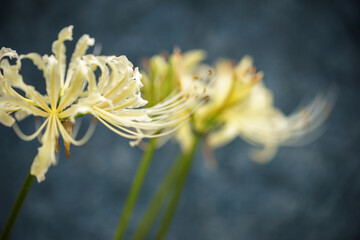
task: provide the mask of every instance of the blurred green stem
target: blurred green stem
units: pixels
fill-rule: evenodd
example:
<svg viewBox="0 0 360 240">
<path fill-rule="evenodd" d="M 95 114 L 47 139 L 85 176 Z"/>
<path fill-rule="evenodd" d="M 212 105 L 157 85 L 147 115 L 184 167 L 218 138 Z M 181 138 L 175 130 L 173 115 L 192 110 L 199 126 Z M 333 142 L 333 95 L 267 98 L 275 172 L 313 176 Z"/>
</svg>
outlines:
<svg viewBox="0 0 360 240">
<path fill-rule="evenodd" d="M 24 182 L 15 202 L 6 223 L 2 233 L 0 237 L 0 240 L 8 240 L 16 220 L 18 215 L 21 209 L 23 203 L 25 199 L 35 177 L 29 173 L 26 178 L 25 182 Z"/>
<path fill-rule="evenodd" d="M 149 142 L 141 161 L 140 166 L 139 166 L 132 184 L 132 186 L 127 198 L 124 208 L 115 233 L 114 240 L 118 240 L 123 239 L 135 204 L 140 190 L 141 188 L 153 155 L 156 148 L 156 139 L 154 138 L 149 140 Z"/>
<path fill-rule="evenodd" d="M 171 219 L 175 211 L 178 200 L 180 198 L 182 190 L 193 159 L 198 145 L 202 136 L 201 134 L 196 134 L 196 138 L 192 147 L 188 152 L 184 154 L 180 154 L 173 164 L 171 168 L 168 172 L 157 191 L 153 197 L 150 203 L 146 209 L 144 214 L 138 226 L 131 239 L 134 240 L 140 240 L 145 238 L 154 223 L 156 219 L 160 214 L 161 208 L 162 208 L 167 197 L 174 196 L 172 197 L 169 208 L 172 210 L 167 210 L 164 217 L 164 221 Z M 168 226 L 161 227 L 162 232 L 166 233 L 166 231 L 170 224 L 169 221 Z M 175 192 L 173 192 L 173 187 L 176 187 Z"/>
<path fill-rule="evenodd" d="M 174 183 L 174 191 L 171 197 L 170 203 L 166 209 L 158 230 L 156 234 L 155 239 L 159 240 L 161 239 L 165 239 L 166 235 L 171 224 L 173 218 L 184 187 L 190 169 L 195 155 L 198 144 L 202 135 L 198 134 L 195 143 L 190 151 L 186 153 L 183 157 L 184 162 L 180 170 L 178 177 Z"/>
</svg>

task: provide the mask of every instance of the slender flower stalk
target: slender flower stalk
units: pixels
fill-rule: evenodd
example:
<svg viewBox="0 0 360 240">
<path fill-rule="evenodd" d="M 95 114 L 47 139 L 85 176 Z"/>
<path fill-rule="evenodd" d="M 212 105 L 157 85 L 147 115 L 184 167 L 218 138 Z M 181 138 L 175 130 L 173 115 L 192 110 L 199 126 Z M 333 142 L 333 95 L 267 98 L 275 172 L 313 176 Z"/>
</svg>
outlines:
<svg viewBox="0 0 360 240">
<path fill-rule="evenodd" d="M 143 184 L 144 179 L 156 148 L 156 137 L 150 140 L 139 166 L 132 184 L 132 186 L 126 200 L 125 205 L 123 209 L 122 214 L 117 227 L 115 235 L 113 239 L 115 240 L 119 239 L 123 239 L 126 232 L 127 226 L 129 221 L 135 204 L 140 190 Z"/>
<path fill-rule="evenodd" d="M 146 209 L 131 239 L 136 240 L 144 239 L 148 234 L 155 221 L 160 215 L 161 209 L 163 209 L 166 204 L 166 200 L 170 200 L 169 204 L 162 219 L 158 235 L 164 237 L 170 224 L 176 209 L 177 203 L 180 198 L 182 190 L 186 181 L 187 177 L 189 171 L 195 155 L 197 148 L 202 136 L 198 134 L 195 140 L 193 147 L 186 153 L 180 154 L 174 162 L 172 166 L 163 180 Z"/>
<path fill-rule="evenodd" d="M 0 237 L 0 240 L 5 240 L 9 239 L 10 235 L 11 232 L 16 221 L 17 217 L 20 212 L 22 205 L 25 200 L 27 194 L 30 189 L 31 186 L 33 181 L 34 181 L 35 177 L 29 173 L 26 178 L 24 183 L 19 193 L 11 211 L 2 233 Z"/>
<path fill-rule="evenodd" d="M 167 173 L 150 202 L 146 208 L 144 213 L 136 229 L 131 238 L 133 240 L 137 240 L 144 239 L 148 234 L 155 221 L 159 215 L 165 203 L 169 196 L 171 196 L 174 184 L 173 184 L 176 180 L 178 176 L 179 170 L 182 164 L 183 154 L 180 154 L 174 162 L 172 166 Z"/>
<path fill-rule="evenodd" d="M 183 164 L 179 170 L 178 176 L 173 183 L 174 189 L 171 196 L 170 201 L 165 211 L 159 226 L 159 228 L 154 238 L 160 240 L 165 238 L 171 224 L 173 218 L 184 187 L 190 170 L 194 159 L 197 148 L 202 137 L 201 134 L 196 134 L 195 141 L 192 147 L 188 152 L 183 155 Z"/>
</svg>

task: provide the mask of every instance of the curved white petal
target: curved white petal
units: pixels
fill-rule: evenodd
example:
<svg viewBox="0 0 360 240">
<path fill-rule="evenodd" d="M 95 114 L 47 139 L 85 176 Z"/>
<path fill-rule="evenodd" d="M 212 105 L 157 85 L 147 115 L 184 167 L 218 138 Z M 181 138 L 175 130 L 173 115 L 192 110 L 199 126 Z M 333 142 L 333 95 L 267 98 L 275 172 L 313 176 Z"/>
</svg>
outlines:
<svg viewBox="0 0 360 240">
<path fill-rule="evenodd" d="M 56 164 L 55 151 L 56 136 L 58 135 L 56 123 L 55 116 L 51 115 L 47 127 L 41 139 L 42 146 L 38 148 L 38 153 L 35 158 L 32 164 L 31 168 L 30 173 L 36 177 L 39 183 L 45 179 L 45 175 L 49 167 Z"/>
<path fill-rule="evenodd" d="M 94 39 L 89 37 L 89 35 L 85 34 L 79 39 L 77 43 L 74 51 L 71 58 L 67 72 L 64 87 L 64 89 L 61 94 L 62 96 L 62 94 L 66 88 L 68 88 L 73 78 L 73 75 L 78 66 L 78 61 L 86 52 L 89 47 L 94 45 L 95 41 Z"/>
<path fill-rule="evenodd" d="M 47 69 L 44 74 L 45 76 L 46 86 L 46 90 L 50 100 L 51 109 L 56 109 L 56 106 L 58 99 L 60 91 L 62 79 L 61 81 L 61 72 L 59 72 L 59 65 L 61 65 L 54 56 L 49 56 L 51 57 L 44 57 L 44 62 Z"/>
<path fill-rule="evenodd" d="M 58 40 L 54 41 L 52 45 L 52 51 L 54 54 L 58 64 L 57 64 L 56 68 L 59 75 L 60 81 L 60 87 L 63 87 L 65 74 L 66 66 L 66 48 L 64 44 L 64 41 L 68 40 L 72 41 L 72 36 L 73 26 L 71 25 L 67 27 L 63 29 L 62 29 L 58 35 Z"/>
<path fill-rule="evenodd" d="M 82 60 L 78 60 L 75 73 L 72 76 L 69 86 L 65 91 L 63 96 L 62 97 L 58 107 L 58 111 L 60 111 L 64 109 L 77 100 L 77 99 L 83 91 L 84 87 L 85 80 L 87 76 L 87 69 L 84 62 Z"/>
</svg>

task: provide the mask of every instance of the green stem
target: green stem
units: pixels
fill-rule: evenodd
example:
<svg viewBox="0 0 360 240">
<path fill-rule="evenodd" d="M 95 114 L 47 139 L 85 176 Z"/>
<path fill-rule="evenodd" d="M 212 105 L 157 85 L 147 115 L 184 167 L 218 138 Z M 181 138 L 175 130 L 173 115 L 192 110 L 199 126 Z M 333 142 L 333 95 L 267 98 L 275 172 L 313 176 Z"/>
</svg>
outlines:
<svg viewBox="0 0 360 240">
<path fill-rule="evenodd" d="M 170 195 L 169 192 L 173 189 L 171 189 L 174 185 L 174 183 L 179 175 L 180 174 L 179 169 L 184 169 L 183 164 L 187 165 L 185 159 L 188 154 L 184 156 L 184 155 L 180 154 L 175 161 L 173 165 L 166 175 L 157 191 L 153 197 L 150 203 L 146 209 L 136 230 L 131 239 L 134 240 L 139 240 L 144 239 L 146 235 L 148 235 L 149 231 L 154 223 L 154 222 L 159 214 L 162 207 L 166 199 Z M 197 135 L 191 152 L 195 152 L 200 139 L 201 139 L 201 135 Z"/>
<path fill-rule="evenodd" d="M 165 237 L 171 224 L 173 218 L 179 201 L 182 193 L 182 191 L 186 182 L 188 174 L 192 164 L 201 135 L 197 135 L 197 138 L 195 143 L 190 151 L 184 155 L 184 164 L 183 164 L 181 169 L 180 170 L 179 176 L 176 182 L 174 182 L 175 188 L 175 190 L 172 196 L 169 204 L 165 212 L 161 222 L 160 225 L 159 229 L 155 237 L 155 239 L 159 240 L 161 239 L 165 239 Z"/>
<path fill-rule="evenodd" d="M 133 240 L 140 240 L 145 238 L 148 233 L 158 214 L 165 200 L 172 185 L 172 180 L 175 176 L 178 170 L 178 166 L 180 162 L 177 160 L 170 169 L 153 197 L 151 201 L 147 207 L 135 232 L 131 238 Z M 182 158 L 177 157 L 180 159 Z"/>
<path fill-rule="evenodd" d="M 18 215 L 21 209 L 23 203 L 25 199 L 35 177 L 29 173 L 26 178 L 25 182 L 24 182 L 15 202 L 8 218 L 6 224 L 0 237 L 0 240 L 7 240 L 9 237 L 11 233 L 13 227 L 16 221 Z"/>
<path fill-rule="evenodd" d="M 124 208 L 115 233 L 114 240 L 118 240 L 123 239 L 135 204 L 140 190 L 141 188 L 149 166 L 156 147 L 156 139 L 151 139 L 143 156 L 139 167 L 134 178 L 130 192 L 128 195 Z"/>
</svg>

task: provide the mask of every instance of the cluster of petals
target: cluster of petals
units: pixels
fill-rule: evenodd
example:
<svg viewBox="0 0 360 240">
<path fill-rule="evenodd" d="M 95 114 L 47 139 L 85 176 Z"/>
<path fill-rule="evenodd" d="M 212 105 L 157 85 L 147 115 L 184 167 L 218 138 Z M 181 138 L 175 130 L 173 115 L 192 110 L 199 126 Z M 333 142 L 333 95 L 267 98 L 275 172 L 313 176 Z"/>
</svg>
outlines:
<svg viewBox="0 0 360 240">
<path fill-rule="evenodd" d="M 207 88 L 213 77 L 213 72 L 211 71 L 211 67 L 205 66 L 200 72 L 199 65 L 205 57 L 206 53 L 201 50 L 194 50 L 181 53 L 180 49 L 175 48 L 172 54 L 168 54 L 167 52 L 148 58 L 143 58 L 143 70 L 141 73 L 143 77 L 143 82 L 144 86 L 141 90 L 142 94 L 148 100 L 150 105 L 156 105 L 178 92 L 184 101 L 190 96 L 195 94 L 198 96 L 197 101 L 193 102 L 186 101 L 187 112 L 194 116 L 202 105 L 209 100 L 210 97 L 207 93 Z M 178 136 L 177 132 L 183 128 L 183 126 L 189 126 L 194 119 L 192 116 L 191 121 L 184 121 L 178 128 L 175 135 Z M 169 135 L 159 139 L 158 144 L 160 146 L 166 142 L 173 135 Z M 188 141 L 188 136 L 184 136 L 183 142 Z M 178 117 L 184 113 L 178 113 Z"/>
<path fill-rule="evenodd" d="M 205 137 L 205 145 L 211 149 L 225 145 L 237 137 L 240 137 L 255 147 L 251 152 L 252 159 L 259 162 L 264 162 L 269 160 L 274 157 L 279 146 L 290 145 L 298 145 L 308 142 L 318 136 L 321 132 L 319 128 L 329 115 L 334 98 L 333 92 L 319 93 L 312 102 L 287 116 L 274 106 L 273 95 L 271 91 L 265 86 L 262 80 L 263 76 L 263 72 L 257 72 L 252 60 L 250 56 L 245 56 L 236 66 L 231 60 L 220 60 L 213 66 L 215 75 L 211 82 L 207 87 L 207 92 L 209 96 L 209 101 L 199 107 L 192 121 L 182 126 L 177 135 L 178 140 L 185 151 L 191 147 L 194 137 L 194 132 L 204 133 Z M 204 67 L 198 66 L 197 70 Z"/>
<path fill-rule="evenodd" d="M 48 169 L 52 164 L 56 164 L 55 152 L 57 147 L 57 139 L 61 136 L 67 149 L 70 144 L 77 145 L 82 145 L 88 140 L 94 130 L 93 123 L 82 139 L 76 140 L 71 132 L 72 126 L 78 117 L 89 113 L 95 118 L 117 134 L 132 140 L 131 144 L 136 144 L 143 138 L 159 137 L 168 134 L 173 131 L 186 119 L 190 116 L 187 106 L 191 104 L 196 104 L 199 95 L 198 91 L 191 91 L 183 98 L 184 93 L 179 91 L 151 108 L 141 108 L 148 102 L 141 97 L 140 89 L 143 85 L 141 81 L 142 75 L 125 56 L 96 56 L 92 54 L 86 54 L 87 49 L 94 44 L 94 39 L 85 34 L 79 39 L 68 65 L 66 59 L 66 49 L 64 42 L 72 39 L 72 25 L 60 31 L 58 38 L 52 45 L 52 54 L 41 56 L 35 52 L 19 56 L 15 51 L 8 48 L 1 48 L 0 53 L 0 122 L 8 127 L 12 126 L 22 139 L 31 140 L 40 136 L 41 145 L 31 167 L 31 174 L 36 176 L 39 182 L 43 180 Z M 25 84 L 20 73 L 21 63 L 23 59 L 30 59 L 43 73 L 46 84 L 46 94 L 41 94 L 32 86 Z M 43 119 L 40 127 L 31 135 L 23 134 L 16 123 L 29 115 L 37 116 Z"/>
</svg>

